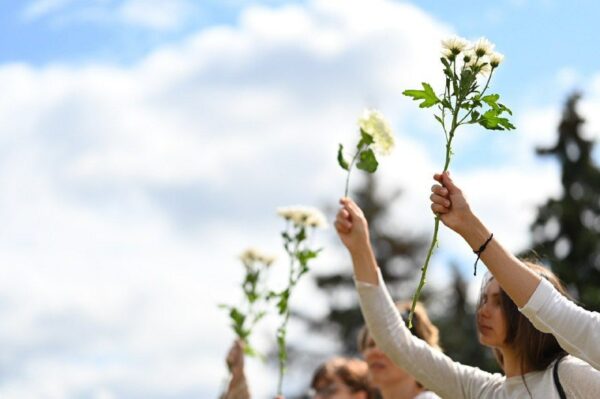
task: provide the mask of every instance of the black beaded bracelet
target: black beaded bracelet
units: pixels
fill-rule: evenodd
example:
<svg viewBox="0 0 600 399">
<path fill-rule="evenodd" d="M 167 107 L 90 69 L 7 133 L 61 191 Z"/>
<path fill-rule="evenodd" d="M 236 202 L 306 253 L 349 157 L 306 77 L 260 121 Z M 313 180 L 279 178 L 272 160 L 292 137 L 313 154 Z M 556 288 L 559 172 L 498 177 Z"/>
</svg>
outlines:
<svg viewBox="0 0 600 399">
<path fill-rule="evenodd" d="M 493 238 L 493 233 L 491 233 L 490 237 L 482 244 L 478 250 L 474 250 L 473 252 L 477 255 L 477 258 L 474 265 L 474 276 L 476 276 L 477 266 L 477 264 L 480 258 L 481 254 L 486 248 L 488 244 Z"/>
</svg>

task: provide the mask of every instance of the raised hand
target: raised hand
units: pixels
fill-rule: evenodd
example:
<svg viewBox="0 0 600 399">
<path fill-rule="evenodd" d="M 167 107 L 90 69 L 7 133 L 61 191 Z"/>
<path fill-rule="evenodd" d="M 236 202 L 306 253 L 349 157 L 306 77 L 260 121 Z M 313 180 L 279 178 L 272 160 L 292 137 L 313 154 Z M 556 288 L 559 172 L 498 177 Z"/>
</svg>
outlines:
<svg viewBox="0 0 600 399">
<path fill-rule="evenodd" d="M 347 197 L 345 197 L 340 200 L 341 207 L 337 214 L 335 223 L 334 224 L 339 237 L 343 243 L 351 253 L 363 249 L 369 245 L 369 238 L 368 223 L 361 209 L 354 201 Z"/>
<path fill-rule="evenodd" d="M 237 339 L 234 342 L 227 356 L 226 361 L 228 367 L 232 374 L 237 375 L 243 374 L 244 370 L 244 361 L 243 344 L 241 340 Z"/>
<path fill-rule="evenodd" d="M 465 197 L 460 188 L 455 185 L 448 172 L 441 174 L 435 174 L 434 179 L 441 184 L 434 184 L 431 189 L 432 193 L 430 197 L 432 211 L 437 214 L 442 222 L 448 227 L 460 234 L 463 235 L 475 218 Z"/>
</svg>

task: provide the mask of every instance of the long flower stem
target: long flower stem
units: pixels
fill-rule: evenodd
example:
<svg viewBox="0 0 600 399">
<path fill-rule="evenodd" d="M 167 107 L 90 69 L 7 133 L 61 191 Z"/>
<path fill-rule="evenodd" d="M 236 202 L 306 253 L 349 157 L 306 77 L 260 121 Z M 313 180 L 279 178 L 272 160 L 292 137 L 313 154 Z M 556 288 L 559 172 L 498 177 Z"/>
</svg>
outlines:
<svg viewBox="0 0 600 399">
<path fill-rule="evenodd" d="M 421 269 L 421 276 L 419 284 L 414 295 L 409 316 L 409 328 L 412 328 L 412 321 L 416 304 L 420 296 L 422 290 L 426 282 L 426 277 L 428 266 L 434 250 L 437 244 L 438 238 L 439 225 L 440 221 L 439 216 L 436 215 L 435 219 L 433 236 L 425 262 Z M 450 162 L 452 153 L 451 149 L 451 145 L 457 125 L 457 119 L 460 108 L 460 102 L 458 99 L 453 114 L 452 123 L 448 139 L 446 146 L 446 154 L 443 172 L 447 172 Z"/>
<path fill-rule="evenodd" d="M 295 276 L 296 272 L 295 261 L 300 246 L 300 242 L 296 239 L 294 248 L 292 252 L 287 251 L 290 258 L 290 271 L 288 279 L 287 297 L 286 302 L 284 319 L 277 331 L 278 352 L 279 362 L 279 372 L 277 390 L 277 396 L 283 396 L 282 389 L 284 375 L 286 371 L 287 352 L 286 349 L 286 339 L 287 325 L 290 317 L 289 302 L 293 289 L 299 279 Z"/>
<path fill-rule="evenodd" d="M 279 346 L 279 372 L 277 390 L 277 395 L 282 397 L 282 391 L 283 379 L 286 369 L 286 364 L 287 356 L 285 348 L 285 341 L 287 328 L 287 324 L 290 316 L 289 311 L 286 311 L 286 315 L 282 324 L 277 330 L 277 334 Z"/>
<path fill-rule="evenodd" d="M 357 161 L 359 155 L 364 147 L 364 145 L 359 148 L 358 148 L 356 153 L 352 159 L 350 164 L 348 168 L 348 170 L 345 187 L 344 197 L 348 196 L 350 176 L 352 168 L 356 162 L 356 159 Z"/>
</svg>

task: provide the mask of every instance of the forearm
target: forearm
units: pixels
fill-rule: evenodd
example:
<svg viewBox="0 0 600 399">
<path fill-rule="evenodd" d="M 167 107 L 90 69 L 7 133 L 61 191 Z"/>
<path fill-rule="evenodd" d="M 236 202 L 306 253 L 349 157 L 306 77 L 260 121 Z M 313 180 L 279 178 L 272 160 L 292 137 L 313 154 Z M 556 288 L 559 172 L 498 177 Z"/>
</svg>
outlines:
<svg viewBox="0 0 600 399">
<path fill-rule="evenodd" d="M 369 242 L 366 242 L 358 248 L 350 251 L 353 265 L 354 273 L 356 280 L 361 282 L 378 285 L 378 266 L 371 246 Z"/>
<path fill-rule="evenodd" d="M 357 281 L 357 288 L 361 309 L 370 333 L 379 348 L 397 365 L 405 370 L 425 386 L 443 397 L 456 398 L 474 398 L 487 397 L 490 388 L 501 376 L 493 375 L 477 369 L 454 362 L 440 351 L 432 348 L 424 341 L 412 335 L 401 318 L 386 288 L 382 279 L 377 286 Z"/>
<path fill-rule="evenodd" d="M 527 302 L 537 287 L 540 281 L 540 276 L 531 270 L 518 259 L 503 247 L 494 237 L 487 245 L 485 249 L 481 254 L 481 259 L 506 293 L 508 294 L 518 307 L 523 307 Z M 491 233 L 481 221 L 473 215 L 470 219 L 466 228 L 459 233 L 467 242 L 474 251 L 479 249 L 484 242 L 490 237 Z"/>
</svg>

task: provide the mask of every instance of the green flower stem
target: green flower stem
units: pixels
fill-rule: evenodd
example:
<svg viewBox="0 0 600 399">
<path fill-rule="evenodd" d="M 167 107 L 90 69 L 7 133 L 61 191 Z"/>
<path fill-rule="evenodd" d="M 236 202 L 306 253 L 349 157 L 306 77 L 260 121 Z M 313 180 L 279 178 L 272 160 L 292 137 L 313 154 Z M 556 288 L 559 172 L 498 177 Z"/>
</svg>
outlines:
<svg viewBox="0 0 600 399">
<path fill-rule="evenodd" d="M 348 168 L 348 170 L 345 187 L 344 196 L 345 197 L 349 196 L 348 195 L 349 185 L 350 176 L 352 168 L 356 162 L 361 152 L 364 148 L 364 143 L 357 151 L 352 160 Z"/>
<path fill-rule="evenodd" d="M 288 279 L 287 297 L 284 314 L 285 313 L 283 322 L 277 330 L 278 353 L 279 363 L 279 370 L 277 390 L 277 396 L 283 396 L 282 389 L 284 375 L 286 371 L 287 354 L 286 347 L 286 338 L 287 326 L 290 316 L 289 305 L 289 301 L 291 297 L 292 291 L 300 277 L 295 278 L 296 269 L 295 266 L 295 256 L 298 252 L 300 243 L 297 239 L 292 253 L 288 249 L 286 244 L 286 250 L 290 258 L 290 271 Z"/>
<path fill-rule="evenodd" d="M 412 321 L 416 305 L 426 281 L 426 276 L 429 263 L 438 241 L 438 234 L 440 221 L 439 216 L 436 215 L 435 219 L 433 236 L 425 262 L 421 270 L 422 271 L 420 281 L 416 291 L 414 295 L 409 316 L 409 328 L 412 328 Z M 452 154 L 451 145 L 457 125 L 458 112 L 460 111 L 460 101 L 458 98 L 453 114 L 452 123 L 447 143 L 446 144 L 446 151 L 445 162 L 443 172 L 448 170 Z"/>
</svg>

